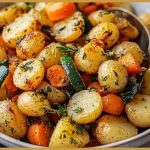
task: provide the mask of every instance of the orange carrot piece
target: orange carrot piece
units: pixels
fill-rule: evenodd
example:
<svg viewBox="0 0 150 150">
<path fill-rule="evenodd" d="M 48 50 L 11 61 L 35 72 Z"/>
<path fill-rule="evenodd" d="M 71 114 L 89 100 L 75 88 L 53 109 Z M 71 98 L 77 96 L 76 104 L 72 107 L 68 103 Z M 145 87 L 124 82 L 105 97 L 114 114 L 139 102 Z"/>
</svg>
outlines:
<svg viewBox="0 0 150 150">
<path fill-rule="evenodd" d="M 97 39 L 93 39 L 92 41 L 91 39 L 91 43 L 104 49 L 106 49 L 106 47 L 103 41 Z"/>
<path fill-rule="evenodd" d="M 108 92 L 104 91 L 101 87 L 101 86 L 98 81 L 94 81 L 96 82 L 92 82 L 88 87 L 89 88 L 96 88 L 96 90 L 102 97 L 108 94 Z"/>
<path fill-rule="evenodd" d="M 17 100 L 19 96 L 20 95 L 15 95 L 12 99 L 13 102 L 17 102 Z"/>
<path fill-rule="evenodd" d="M 9 69 L 10 73 L 12 73 L 13 74 L 16 68 L 23 60 L 19 58 L 16 56 L 12 56 L 9 60 Z"/>
<path fill-rule="evenodd" d="M 19 89 L 14 85 L 13 80 L 13 76 L 10 72 L 6 77 L 4 81 L 3 82 L 2 87 L 6 87 L 9 91 L 14 93 L 15 92 Z"/>
<path fill-rule="evenodd" d="M 28 128 L 27 137 L 30 143 L 33 144 L 47 147 L 49 143 L 51 135 L 51 129 L 48 124 L 45 124 L 42 122 L 38 123 L 35 123 Z"/>
<path fill-rule="evenodd" d="M 124 65 L 127 69 L 129 75 L 135 75 L 141 72 L 141 70 L 140 65 L 131 53 L 128 53 L 126 54 L 117 60 Z"/>
<path fill-rule="evenodd" d="M 91 14 L 93 12 L 97 10 L 98 10 L 98 6 L 96 4 L 92 4 L 88 6 L 83 9 L 83 11 L 87 16 Z"/>
<path fill-rule="evenodd" d="M 87 85 L 88 87 L 91 82 L 92 82 L 93 78 L 91 75 L 87 74 L 82 74 L 81 77 L 83 81 L 87 88 Z"/>
<path fill-rule="evenodd" d="M 65 86 L 68 86 L 69 85 L 69 81 L 67 77 L 66 73 L 63 67 L 59 65 L 55 65 L 47 69 L 47 73 L 46 76 L 51 85 L 57 88 L 61 88 Z"/>
<path fill-rule="evenodd" d="M 54 114 L 49 114 L 49 117 L 50 121 L 56 124 L 57 124 L 61 117 L 56 113 Z"/>
<path fill-rule="evenodd" d="M 51 2 L 47 4 L 46 9 L 46 13 L 49 19 L 49 20 L 54 21 L 58 21 L 67 17 L 68 17 L 73 14 L 76 10 L 75 4 L 72 2 Z"/>
<path fill-rule="evenodd" d="M 125 104 L 124 104 L 122 99 L 118 96 L 114 94 L 109 94 L 107 95 L 103 97 L 102 96 L 103 106 L 103 112 L 105 112 L 109 113 L 113 115 L 121 115 L 125 108 Z"/>
<path fill-rule="evenodd" d="M 0 37 L 0 47 L 6 47 L 6 44 L 3 39 L 1 35 Z"/>
</svg>

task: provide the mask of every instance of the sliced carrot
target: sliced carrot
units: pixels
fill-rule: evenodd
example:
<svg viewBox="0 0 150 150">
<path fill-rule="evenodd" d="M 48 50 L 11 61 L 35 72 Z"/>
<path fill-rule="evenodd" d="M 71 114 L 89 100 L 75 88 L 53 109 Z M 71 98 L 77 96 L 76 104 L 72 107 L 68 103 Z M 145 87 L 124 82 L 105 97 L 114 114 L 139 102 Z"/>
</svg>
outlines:
<svg viewBox="0 0 150 150">
<path fill-rule="evenodd" d="M 49 2 L 46 7 L 46 13 L 49 19 L 49 20 L 54 21 L 58 21 L 67 17 L 68 17 L 73 14 L 76 10 L 75 4 L 72 2 Z"/>
<path fill-rule="evenodd" d="M 118 96 L 114 94 L 109 94 L 107 95 L 103 97 L 102 96 L 103 106 L 103 112 L 105 112 L 109 113 L 113 115 L 121 115 L 125 108 L 125 104 L 124 104 L 122 99 Z"/>
<path fill-rule="evenodd" d="M 96 39 L 94 39 L 90 42 L 93 44 L 97 46 L 99 46 L 104 49 L 106 49 L 106 47 L 103 41 Z"/>
<path fill-rule="evenodd" d="M 83 81 L 87 88 L 87 85 L 88 87 L 91 82 L 92 82 L 93 78 L 91 75 L 87 74 L 82 74 L 81 77 Z"/>
<path fill-rule="evenodd" d="M 93 12 L 97 10 L 98 10 L 98 6 L 96 4 L 92 4 L 88 6 L 83 9 L 83 11 L 87 16 L 91 14 Z"/>
<path fill-rule="evenodd" d="M 5 46 L 6 48 L 6 44 L 3 39 L 1 35 L 0 37 L 0 47 L 4 47 Z"/>
<path fill-rule="evenodd" d="M 48 124 L 45 124 L 42 122 L 38 123 L 35 123 L 28 128 L 27 137 L 30 143 L 33 144 L 42 146 L 46 146 L 44 147 L 48 146 L 50 140 L 51 134 L 51 129 Z"/>
<path fill-rule="evenodd" d="M 10 73 L 12 73 L 13 74 L 16 68 L 23 60 L 19 58 L 16 56 L 12 56 L 9 60 L 9 69 Z"/>
<path fill-rule="evenodd" d="M 17 102 L 18 96 L 19 98 L 19 95 L 15 95 L 12 99 L 12 101 Z"/>
<path fill-rule="evenodd" d="M 1 87 L 6 87 L 9 91 L 14 93 L 15 92 L 19 89 L 14 85 L 13 78 L 13 76 L 10 72 L 6 77 L 4 81 L 3 82 L 3 83 Z"/>
<path fill-rule="evenodd" d="M 50 121 L 51 121 L 55 124 L 57 124 L 60 118 L 60 116 L 56 113 L 54 114 L 49 114 Z"/>
<path fill-rule="evenodd" d="M 101 86 L 98 81 L 94 81 L 96 82 L 92 82 L 88 87 L 89 88 L 96 88 L 96 90 L 102 97 L 108 94 L 108 93 L 101 88 Z"/>
<path fill-rule="evenodd" d="M 141 72 L 140 64 L 137 62 L 136 58 L 134 58 L 134 56 L 130 53 L 128 53 L 126 54 L 117 60 L 124 65 L 127 69 L 129 75 L 135 75 Z"/>
<path fill-rule="evenodd" d="M 62 66 L 58 65 L 55 65 L 47 69 L 47 73 L 46 76 L 51 85 L 58 88 L 63 88 L 61 87 L 67 86 L 69 85 L 69 81 L 67 77 L 66 73 Z"/>
</svg>

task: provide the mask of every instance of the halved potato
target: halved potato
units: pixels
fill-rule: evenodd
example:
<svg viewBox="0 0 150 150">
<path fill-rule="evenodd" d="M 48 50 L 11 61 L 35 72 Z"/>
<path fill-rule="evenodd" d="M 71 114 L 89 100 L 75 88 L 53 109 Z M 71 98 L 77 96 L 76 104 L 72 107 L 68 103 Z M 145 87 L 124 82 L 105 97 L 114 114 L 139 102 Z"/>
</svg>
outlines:
<svg viewBox="0 0 150 150">
<path fill-rule="evenodd" d="M 85 124 L 90 123 L 96 120 L 100 115 L 103 109 L 103 105 L 101 97 L 96 91 L 84 90 L 81 91 L 73 95 L 71 99 L 70 99 L 68 104 L 67 109 L 68 116 L 72 117 L 72 121 L 73 120 L 77 123 L 81 124 Z"/>
<path fill-rule="evenodd" d="M 58 122 L 55 128 L 51 138 L 50 140 L 49 147 L 56 148 L 63 148 L 61 147 L 67 148 L 71 148 L 82 147 L 88 143 L 90 138 L 88 132 L 84 129 L 82 129 L 82 133 L 79 134 L 78 131 L 77 127 L 72 124 L 71 123 L 69 117 L 63 117 L 65 118 L 61 118 Z"/>
</svg>

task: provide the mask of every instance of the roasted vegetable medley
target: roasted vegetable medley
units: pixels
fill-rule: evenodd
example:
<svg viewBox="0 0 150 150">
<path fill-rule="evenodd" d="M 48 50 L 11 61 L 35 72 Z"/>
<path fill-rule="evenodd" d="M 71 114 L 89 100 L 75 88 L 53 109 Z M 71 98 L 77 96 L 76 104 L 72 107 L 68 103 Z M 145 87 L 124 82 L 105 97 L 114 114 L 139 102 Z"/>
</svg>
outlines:
<svg viewBox="0 0 150 150">
<path fill-rule="evenodd" d="M 0 10 L 0 27 L 2 31 L 0 38 L 0 132 L 19 140 L 36 145 L 48 147 L 93 147 L 112 143 L 132 137 L 140 133 L 141 129 L 144 130 L 150 127 L 150 70 L 148 65 L 145 65 L 146 59 L 143 51 L 135 40 L 139 35 L 139 30 L 127 20 L 123 18 L 119 18 L 106 9 L 114 6 L 119 7 L 123 7 L 133 12 L 132 7 L 126 3 L 84 3 L 62 2 L 53 2 L 25 3 L 21 2 L 5 7 Z M 149 14 L 144 14 L 139 16 L 148 28 L 148 22 L 145 21 Z"/>
</svg>

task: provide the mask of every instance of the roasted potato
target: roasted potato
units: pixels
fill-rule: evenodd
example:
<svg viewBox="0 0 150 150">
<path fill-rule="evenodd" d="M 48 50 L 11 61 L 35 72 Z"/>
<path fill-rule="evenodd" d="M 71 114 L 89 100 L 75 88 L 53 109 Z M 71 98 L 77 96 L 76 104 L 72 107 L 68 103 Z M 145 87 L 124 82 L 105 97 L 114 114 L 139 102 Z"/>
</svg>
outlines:
<svg viewBox="0 0 150 150">
<path fill-rule="evenodd" d="M 125 19 L 121 18 L 118 19 L 117 18 L 115 22 L 121 34 L 125 36 L 129 39 L 134 39 L 138 37 L 139 33 L 136 27 L 133 26 L 130 22 Z"/>
<path fill-rule="evenodd" d="M 104 54 L 104 52 L 103 48 L 101 48 L 98 44 L 94 44 L 94 42 L 91 42 L 87 44 L 79 49 L 76 53 L 74 57 L 74 61 L 77 68 L 81 71 L 85 72 L 89 74 L 93 74 L 97 73 L 100 65 L 101 64 L 105 61 L 107 60 L 107 58 Z"/>
<path fill-rule="evenodd" d="M 23 59 L 33 58 L 37 56 L 36 55 L 45 47 L 45 38 L 44 34 L 38 31 L 35 31 L 31 32 L 24 37 L 21 41 L 21 42 L 17 44 L 16 50 L 17 56 Z"/>
<path fill-rule="evenodd" d="M 90 123 L 96 120 L 100 115 L 103 109 L 103 105 L 101 97 L 96 91 L 84 90 L 81 91 L 73 95 L 71 99 L 70 99 L 68 104 L 67 109 L 68 116 L 72 117 L 72 121 L 73 120 L 77 123 L 81 124 L 85 124 Z"/>
<path fill-rule="evenodd" d="M 116 59 L 127 53 L 131 53 L 137 60 L 139 64 L 140 63 L 141 64 L 144 58 L 144 54 L 143 52 L 137 43 L 133 42 L 126 41 L 122 42 L 122 43 L 115 46 L 115 48 L 114 46 L 112 50 L 116 58 Z"/>
<path fill-rule="evenodd" d="M 7 56 L 9 55 L 7 55 L 5 47 L 1 46 L 0 49 L 0 62 L 1 62 L 9 57 Z"/>
<path fill-rule="evenodd" d="M 36 30 L 36 21 L 32 15 L 27 14 L 23 14 L 23 15 L 17 18 L 11 23 L 4 27 L 3 31 L 2 32 L 2 36 L 7 45 L 11 47 L 16 48 L 16 44 L 18 40 L 19 39 L 25 35 L 35 30 Z"/>
<path fill-rule="evenodd" d="M 18 97 L 17 102 L 18 107 L 22 113 L 28 116 L 32 116 L 33 117 L 45 115 L 48 111 L 48 108 L 50 108 L 50 105 L 48 99 L 44 96 L 40 94 L 35 93 L 37 92 L 30 91 L 26 91 L 28 92 L 24 92 Z"/>
<path fill-rule="evenodd" d="M 54 148 L 54 147 L 57 148 L 73 148 L 82 147 L 88 143 L 89 141 L 89 137 L 90 139 L 88 132 L 84 129 L 82 129 L 82 133 L 78 133 L 78 130 L 76 126 L 71 123 L 69 117 L 63 117 L 65 118 L 61 118 L 58 122 L 55 128 L 51 138 L 50 140 L 49 147 Z"/>
<path fill-rule="evenodd" d="M 91 39 L 95 39 L 93 38 L 98 39 L 104 41 L 104 42 L 106 46 L 106 48 L 110 48 L 118 41 L 119 35 L 119 31 L 117 27 L 114 23 L 108 22 L 104 22 L 106 23 L 101 23 L 94 27 L 94 29 L 93 27 L 89 33 L 88 32 L 87 38 Z"/>
<path fill-rule="evenodd" d="M 28 59 L 19 64 L 16 69 L 13 75 L 13 81 L 16 87 L 17 87 L 23 90 L 33 90 L 37 88 L 40 84 L 42 81 L 44 77 L 45 70 L 42 64 L 39 60 L 32 58 L 33 59 Z"/>
<path fill-rule="evenodd" d="M 60 58 L 63 54 L 64 53 L 57 48 L 57 47 L 61 47 L 61 44 L 59 43 L 53 43 L 55 42 L 51 43 L 44 48 L 37 56 L 37 59 L 41 61 L 42 62 L 45 69 L 47 69 L 52 66 L 55 65 L 60 64 Z"/>
<path fill-rule="evenodd" d="M 18 139 L 22 138 L 26 135 L 27 129 L 26 120 L 27 122 L 26 116 L 22 114 L 22 113 L 18 108 L 16 103 L 11 101 L 12 100 L 3 100 L 5 101 L 0 101 L 0 109 L 1 107 L 0 112 L 0 132 L 5 134 L 16 139 Z"/>
<path fill-rule="evenodd" d="M 133 100 L 132 100 L 127 104 L 126 105 L 125 111 L 128 118 L 131 123 L 138 127 L 142 128 L 146 127 L 150 127 L 150 108 L 149 110 L 150 106 L 150 96 L 141 94 L 137 94 L 134 98 Z"/>
<path fill-rule="evenodd" d="M 73 15 L 67 18 L 60 21 L 56 22 L 53 28 L 53 32 L 55 36 L 55 40 L 60 42 L 67 43 L 72 42 L 79 38 L 82 34 L 83 33 L 85 28 L 85 24 L 84 19 L 81 13 L 82 12 L 76 11 Z"/>
<path fill-rule="evenodd" d="M 132 137 L 138 134 L 138 131 L 136 127 L 129 122 L 128 122 L 126 117 L 121 116 L 105 115 L 96 122 L 97 124 L 94 130 L 94 134 L 100 143 L 101 144 L 108 144 L 116 142 L 127 139 L 128 138 Z"/>
<path fill-rule="evenodd" d="M 53 104 L 63 103 L 65 102 L 67 97 L 65 93 L 62 91 L 56 88 L 51 86 L 50 84 L 45 81 L 42 81 L 42 82 L 38 87 L 36 90 L 37 93 L 42 93 L 40 94 L 44 93 L 47 97 L 49 101 Z"/>
<path fill-rule="evenodd" d="M 128 81 L 128 74 L 126 69 L 120 62 L 113 60 L 107 60 L 109 61 L 105 61 L 100 67 L 98 73 L 98 79 L 100 84 L 104 91 L 106 91 L 112 93 L 118 93 L 124 90 L 125 87 Z"/>
<path fill-rule="evenodd" d="M 109 12 L 105 10 L 99 10 L 95 11 L 88 16 L 88 18 L 93 26 L 95 26 L 101 23 L 108 22 L 113 22 L 115 17 L 115 15 L 111 12 Z"/>
<path fill-rule="evenodd" d="M 140 87 L 141 94 L 149 95 L 150 97 L 150 83 L 149 85 L 150 81 L 150 68 L 146 70 L 143 80 L 141 88 Z"/>
</svg>

